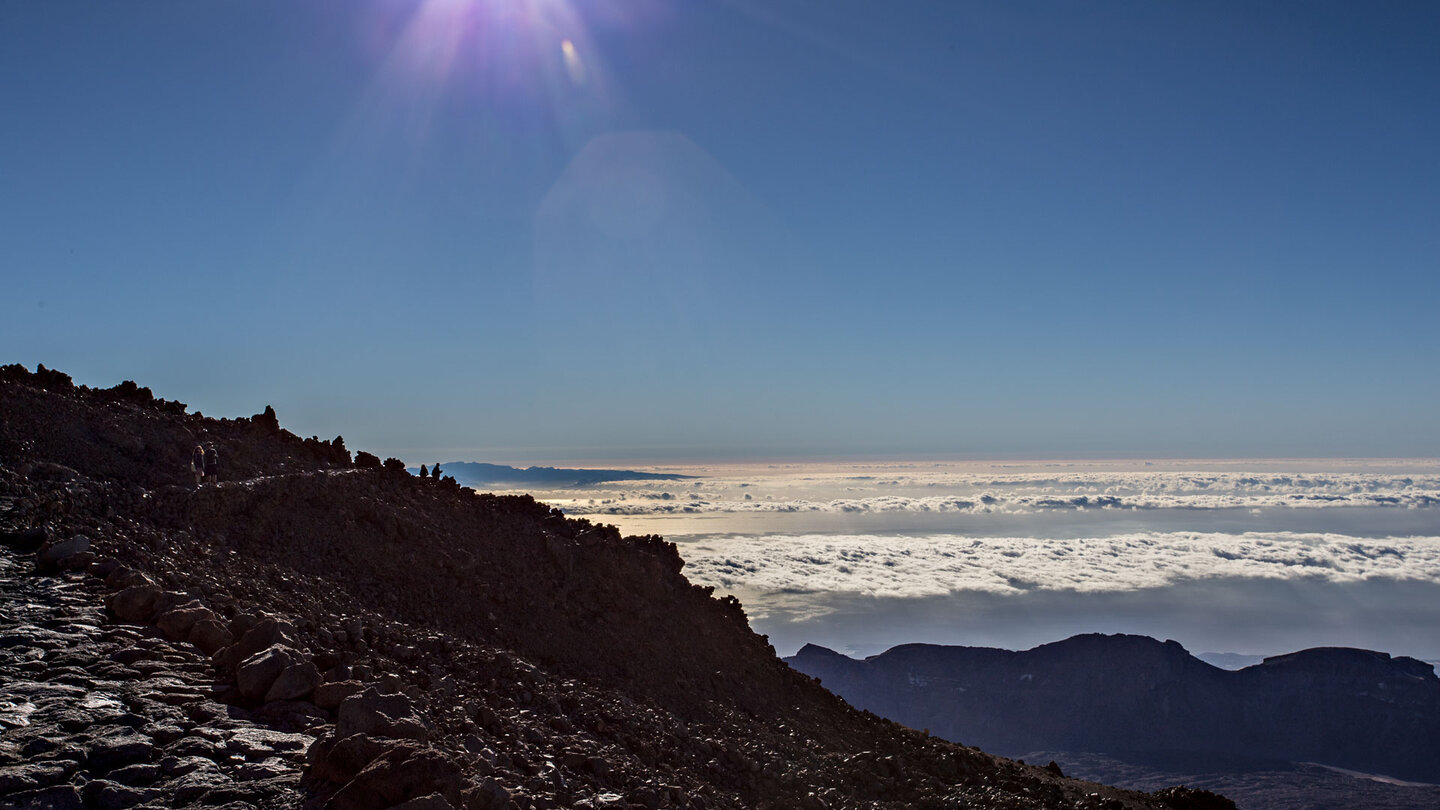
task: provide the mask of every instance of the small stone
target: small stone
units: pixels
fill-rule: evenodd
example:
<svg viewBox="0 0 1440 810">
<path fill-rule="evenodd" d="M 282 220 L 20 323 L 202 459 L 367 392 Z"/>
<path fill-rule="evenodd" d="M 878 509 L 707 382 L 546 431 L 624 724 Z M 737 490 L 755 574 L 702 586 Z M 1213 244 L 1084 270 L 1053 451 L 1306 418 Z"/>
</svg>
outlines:
<svg viewBox="0 0 1440 810">
<path fill-rule="evenodd" d="M 107 557 L 105 558 L 97 559 L 88 566 L 86 572 L 89 575 L 102 580 L 106 580 L 113 572 L 123 565 L 113 557 Z"/>
<path fill-rule="evenodd" d="M 510 792 L 495 780 L 487 777 L 480 783 L 465 791 L 465 803 L 467 808 L 480 808 L 484 810 L 509 807 L 511 800 Z"/>
<path fill-rule="evenodd" d="M 264 618 L 240 633 L 239 628 L 247 626 L 247 622 L 238 618 L 232 623 L 231 632 L 239 634 L 239 640 L 215 653 L 215 663 L 223 669 L 231 669 L 252 656 L 272 646 L 278 645 L 293 647 L 295 632 L 293 626 L 286 622 L 270 618 Z"/>
<path fill-rule="evenodd" d="M 15 793 L 0 798 L 0 809 L 7 810 L 80 810 L 85 810 L 85 803 L 78 789 L 71 785 L 59 785 L 51 787 Z"/>
<path fill-rule="evenodd" d="M 208 655 L 212 655 L 233 642 L 233 636 L 223 623 L 214 618 L 198 620 L 191 629 L 187 640 Z"/>
<path fill-rule="evenodd" d="M 215 621 L 215 615 L 207 607 L 197 606 L 179 607 L 161 613 L 156 620 L 156 626 L 167 638 L 173 641 L 186 641 L 195 625 L 202 620 Z"/>
<path fill-rule="evenodd" d="M 343 785 L 352 779 L 369 764 L 399 744 L 408 745 L 409 743 L 397 743 L 375 739 L 363 733 L 357 733 L 338 740 L 331 738 L 317 741 L 307 752 L 307 759 L 310 763 L 312 773 L 320 779 Z"/>
<path fill-rule="evenodd" d="M 413 704 L 409 698 L 402 694 L 382 694 L 372 687 L 344 700 L 338 709 L 336 729 L 337 736 L 343 738 L 354 733 L 364 733 L 375 736 L 405 737 L 423 742 L 428 740 L 428 731 L 415 715 Z"/>
<path fill-rule="evenodd" d="M 127 810 L 148 801 L 158 795 L 158 791 L 150 789 L 130 787 L 107 779 L 96 779 L 85 784 L 80 791 L 87 808 L 98 810 Z"/>
<path fill-rule="evenodd" d="M 132 665 L 137 662 L 151 658 L 153 655 L 151 651 L 145 649 L 135 648 L 128 648 L 115 651 L 108 656 L 109 660 L 128 666 Z"/>
<path fill-rule="evenodd" d="M 92 693 L 79 700 L 74 702 L 52 716 L 52 722 L 62 730 L 70 732 L 78 732 L 99 725 L 128 725 L 134 716 L 129 713 L 120 701 L 102 693 Z"/>
<path fill-rule="evenodd" d="M 223 790 L 234 786 L 234 780 L 220 770 L 204 770 L 198 769 L 187 773 L 166 784 L 166 790 L 174 796 L 176 806 L 190 805 L 213 791 Z"/>
<path fill-rule="evenodd" d="M 259 763 L 248 762 L 233 769 L 232 774 L 235 779 L 242 782 L 253 782 L 279 778 L 291 772 L 291 766 L 283 760 L 275 757 L 271 757 Z"/>
<path fill-rule="evenodd" d="M 119 621 L 134 623 L 147 623 L 154 611 L 157 600 L 161 592 L 159 588 L 153 585 L 144 584 L 130 586 L 111 595 L 107 600 L 107 606 Z"/>
<path fill-rule="evenodd" d="M 239 754 L 250 760 L 259 760 L 274 756 L 278 753 L 297 753 L 307 748 L 313 742 L 309 735 L 275 731 L 263 728 L 242 728 L 235 731 L 225 743 L 226 750 Z"/>
<path fill-rule="evenodd" d="M 332 710 L 337 709 L 345 699 L 364 690 L 364 684 L 358 681 L 348 680 L 321 684 L 315 688 L 311 698 L 315 705 L 323 709 Z"/>
<path fill-rule="evenodd" d="M 254 701 L 261 700 L 284 671 L 290 666 L 301 662 L 301 656 L 291 648 L 282 644 L 274 644 L 246 658 L 236 669 L 236 686 L 244 698 Z"/>
<path fill-rule="evenodd" d="M 78 767 L 78 763 L 70 760 L 62 760 L 42 763 L 32 763 L 0 768 L 0 795 L 49 787 L 67 780 Z"/>
<path fill-rule="evenodd" d="M 94 742 L 89 747 L 87 753 L 87 769 L 94 773 L 104 774 L 113 769 L 139 762 L 146 762 L 153 758 L 156 750 L 152 740 L 125 728 L 118 733 L 109 734 Z"/>
<path fill-rule="evenodd" d="M 228 711 L 225 705 L 213 700 L 201 700 L 185 706 L 186 715 L 191 722 L 202 725 L 206 725 L 216 722 L 227 715 Z"/>
<path fill-rule="evenodd" d="M 166 753 L 182 760 L 201 758 L 214 761 L 218 761 L 224 757 L 224 753 L 211 741 L 198 736 L 188 736 L 173 743 L 166 748 Z"/>
<path fill-rule="evenodd" d="M 47 737 L 36 737 L 29 740 L 21 746 L 20 752 L 23 757 L 32 758 L 55 750 L 60 747 L 62 743 L 58 740 Z"/>
<path fill-rule="evenodd" d="M 322 678 L 317 668 L 309 661 L 301 661 L 287 666 L 274 681 L 264 697 L 265 702 L 299 700 L 308 697 L 321 682 Z"/>
<path fill-rule="evenodd" d="M 167 778 L 175 778 L 199 770 L 215 770 L 218 766 L 210 759 L 200 756 L 175 756 L 171 755 L 161 759 L 159 766 L 161 774 Z"/>
<path fill-rule="evenodd" d="M 146 585 L 155 586 L 155 582 L 142 572 L 124 565 L 118 565 L 105 578 L 106 587 L 116 591 L 139 585 Z"/>
<path fill-rule="evenodd" d="M 369 764 L 349 783 L 334 795 L 329 806 L 335 810 L 382 810 L 415 798 L 439 793 L 453 804 L 459 802 L 461 782 L 461 769 L 438 751 L 431 749 L 416 750 L 408 745 L 393 749 Z"/>
<path fill-rule="evenodd" d="M 126 785 L 136 787 L 143 787 L 151 785 L 160 777 L 160 766 L 156 764 L 135 764 L 116 769 L 107 775 L 107 779 Z"/>
<path fill-rule="evenodd" d="M 68 563 L 77 555 L 88 551 L 90 547 L 90 538 L 83 534 L 77 534 L 65 540 L 51 540 L 41 547 L 37 554 L 37 566 L 43 571 L 53 571 L 69 567 Z"/>
</svg>

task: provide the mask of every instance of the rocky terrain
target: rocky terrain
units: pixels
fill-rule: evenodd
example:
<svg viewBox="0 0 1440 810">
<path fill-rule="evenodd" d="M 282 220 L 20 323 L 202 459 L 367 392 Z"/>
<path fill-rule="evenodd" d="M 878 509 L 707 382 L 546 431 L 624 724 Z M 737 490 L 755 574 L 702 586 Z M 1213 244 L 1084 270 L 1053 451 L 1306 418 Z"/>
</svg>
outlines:
<svg viewBox="0 0 1440 810">
<path fill-rule="evenodd" d="M 296 806 L 303 801 L 296 764 L 314 735 L 279 730 L 276 719 L 219 702 L 225 690 L 217 687 L 209 658 L 192 644 L 171 642 L 149 628 L 106 621 L 101 605 L 105 583 L 98 577 L 34 575 L 32 562 L 9 552 L 0 555 L 0 591 L 5 596 L 0 637 L 0 760 L 10 764 L 0 771 L 0 807 L 133 807 L 160 799 L 205 806 Z"/>
<path fill-rule="evenodd" d="M 1021 652 L 983 648 L 905 645 L 861 661 L 812 645 L 788 660 L 855 705 L 950 739 L 960 739 L 1012 756 L 1053 758 L 1072 770 L 1132 784 L 1146 784 L 1139 773 L 1208 774 L 1205 784 L 1220 785 L 1217 774 L 1268 772 L 1278 792 L 1294 791 L 1295 763 L 1309 763 L 1421 782 L 1440 783 L 1440 680 L 1427 662 L 1365 650 L 1323 647 L 1270 658 L 1238 671 L 1220 670 L 1193 657 L 1178 644 L 1137 636 L 1084 635 Z M 1347 777 L 1336 780 L 1339 795 L 1352 796 L 1347 790 L 1401 794 L 1380 782 L 1358 783 Z M 1136 764 L 1128 771 L 1113 764 L 1122 761 Z M 1434 791 L 1408 791 L 1434 799 Z"/>
<path fill-rule="evenodd" d="M 480 495 L 453 481 L 413 478 L 400 463 L 346 450 L 343 440 L 300 439 L 281 428 L 273 410 L 241 419 L 209 419 L 128 382 L 109 389 L 89 389 L 52 370 L 7 366 L 0 376 L 0 807 L 455 808 L 1042 808 L 1224 808 L 1233 804 L 1208 792 L 1176 787 L 1145 794 L 1064 778 L 1058 769 L 1005 760 L 857 711 L 777 658 L 765 639 L 750 632 L 740 603 L 688 583 L 674 545 L 569 518 L 530 498 Z M 200 441 L 218 446 L 222 480 L 196 487 L 188 467 L 190 451 Z"/>
</svg>

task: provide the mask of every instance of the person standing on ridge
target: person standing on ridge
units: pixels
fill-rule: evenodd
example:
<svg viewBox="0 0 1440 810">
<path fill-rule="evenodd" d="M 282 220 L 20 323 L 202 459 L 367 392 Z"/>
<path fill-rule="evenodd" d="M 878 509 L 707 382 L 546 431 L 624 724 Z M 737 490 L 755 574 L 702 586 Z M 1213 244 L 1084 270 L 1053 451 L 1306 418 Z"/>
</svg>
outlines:
<svg viewBox="0 0 1440 810">
<path fill-rule="evenodd" d="M 218 483 L 218 454 L 215 446 L 212 442 L 204 451 L 204 480 L 213 483 Z"/>
<path fill-rule="evenodd" d="M 204 450 L 201 445 L 196 445 L 192 454 L 192 469 L 195 476 L 195 485 L 198 487 L 201 483 L 204 476 L 204 469 L 205 463 L 204 454 Z"/>
</svg>

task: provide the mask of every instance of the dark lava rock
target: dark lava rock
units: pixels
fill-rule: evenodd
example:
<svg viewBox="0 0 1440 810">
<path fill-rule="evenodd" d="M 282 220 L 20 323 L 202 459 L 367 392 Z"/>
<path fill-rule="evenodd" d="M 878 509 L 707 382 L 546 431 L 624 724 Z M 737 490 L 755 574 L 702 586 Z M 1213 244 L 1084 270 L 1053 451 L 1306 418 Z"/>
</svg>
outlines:
<svg viewBox="0 0 1440 810">
<path fill-rule="evenodd" d="M 364 734 L 406 738 L 424 742 L 429 738 L 428 730 L 416 715 L 413 701 L 404 694 L 383 694 L 372 687 L 343 700 L 339 707 L 336 729 L 338 737 L 344 738 L 354 734 Z"/>
<path fill-rule="evenodd" d="M 107 773 L 112 769 L 139 762 L 146 762 L 154 757 L 156 749 L 152 740 L 128 729 L 106 734 L 90 744 L 86 752 L 86 764 L 88 770 L 98 773 Z"/>
<path fill-rule="evenodd" d="M 85 803 L 76 787 L 69 785 L 60 785 L 42 789 L 15 793 L 0 797 L 0 810 L 85 810 Z"/>
<path fill-rule="evenodd" d="M 119 620 L 134 623 L 144 623 L 153 615 L 161 590 L 153 585 L 144 584 L 131 586 L 111 595 L 106 605 Z"/>
<path fill-rule="evenodd" d="M 281 643 L 276 643 L 244 659 L 236 669 L 236 683 L 241 695 L 250 701 L 259 701 L 265 697 L 278 678 L 293 665 L 308 663 L 300 653 L 292 648 Z"/>
<path fill-rule="evenodd" d="M 457 765 L 439 751 L 405 745 L 394 747 L 370 763 L 336 794 L 326 806 L 334 810 L 383 810 L 406 801 L 435 793 L 442 795 L 452 805 L 458 801 L 463 783 L 462 772 Z"/>
<path fill-rule="evenodd" d="M 78 763 L 70 760 L 39 762 L 0 768 L 0 795 L 49 787 L 65 781 L 78 769 Z"/>
<path fill-rule="evenodd" d="M 105 779 L 97 779 L 86 783 L 80 791 L 87 807 L 96 810 L 126 810 L 137 806 L 159 796 L 157 791 L 149 789 L 132 787 Z"/>
</svg>

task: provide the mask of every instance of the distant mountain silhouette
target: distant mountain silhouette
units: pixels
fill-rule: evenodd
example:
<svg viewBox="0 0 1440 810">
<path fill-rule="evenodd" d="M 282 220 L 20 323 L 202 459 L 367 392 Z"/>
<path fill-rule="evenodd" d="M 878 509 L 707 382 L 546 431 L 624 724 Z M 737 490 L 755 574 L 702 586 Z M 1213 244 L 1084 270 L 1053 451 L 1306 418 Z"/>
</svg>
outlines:
<svg viewBox="0 0 1440 810">
<path fill-rule="evenodd" d="M 860 661 L 810 644 L 786 661 L 858 707 L 955 741 L 1015 756 L 1034 751 L 1139 752 L 1188 752 L 1313 762 L 1414 780 L 1440 783 L 1440 682 L 1432 666 L 1419 660 L 1359 649 L 1319 648 L 1268 658 L 1256 665 L 1229 672 L 1200 661 L 1174 641 L 1160 642 L 1144 636 L 1091 634 L 1021 652 L 984 648 L 908 644 Z"/>
<path fill-rule="evenodd" d="M 463 486 L 474 487 L 498 484 L 551 487 L 578 486 L 617 481 L 644 480 L 685 480 L 695 478 L 687 475 L 651 473 L 625 470 L 593 469 L 574 469 L 533 466 L 523 469 L 510 466 L 485 463 L 454 461 L 440 464 L 443 473 L 452 476 Z M 406 468 L 412 473 L 418 473 L 420 467 Z"/>
</svg>

